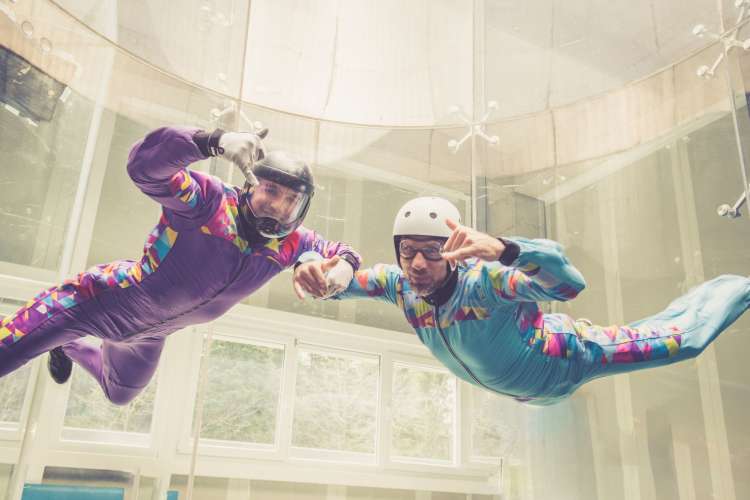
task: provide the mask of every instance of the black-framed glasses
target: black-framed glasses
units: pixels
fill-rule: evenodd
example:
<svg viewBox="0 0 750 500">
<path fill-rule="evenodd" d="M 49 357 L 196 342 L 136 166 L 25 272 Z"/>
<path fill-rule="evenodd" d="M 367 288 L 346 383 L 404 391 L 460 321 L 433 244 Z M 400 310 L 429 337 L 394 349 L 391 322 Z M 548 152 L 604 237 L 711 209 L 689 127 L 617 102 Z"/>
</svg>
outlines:
<svg viewBox="0 0 750 500">
<path fill-rule="evenodd" d="M 424 246 L 418 248 L 413 246 L 408 243 L 402 241 L 399 245 L 399 255 L 405 259 L 410 260 L 416 257 L 417 253 L 421 253 L 426 260 L 433 261 L 439 261 L 443 258 L 441 254 L 442 250 L 442 245 L 438 244 Z"/>
</svg>

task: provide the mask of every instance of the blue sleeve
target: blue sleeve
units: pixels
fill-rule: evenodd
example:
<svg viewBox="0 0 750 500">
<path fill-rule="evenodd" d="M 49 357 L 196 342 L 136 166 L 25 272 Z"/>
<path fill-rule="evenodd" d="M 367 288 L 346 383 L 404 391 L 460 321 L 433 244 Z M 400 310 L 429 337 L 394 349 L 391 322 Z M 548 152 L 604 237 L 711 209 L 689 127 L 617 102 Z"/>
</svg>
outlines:
<svg viewBox="0 0 750 500">
<path fill-rule="evenodd" d="M 585 287 L 585 281 L 582 275 L 567 259 L 560 244 L 547 239 L 528 239 L 519 237 L 506 240 L 516 246 L 517 255 L 507 266 L 499 262 L 484 263 L 482 275 L 483 283 L 489 295 L 493 297 L 500 303 L 514 302 L 565 301 L 575 298 Z"/>
<path fill-rule="evenodd" d="M 338 300 L 343 299 L 370 298 L 398 305 L 400 301 L 400 297 L 402 272 L 398 266 L 392 265 L 377 264 L 372 268 L 364 269 L 356 272 L 347 289 L 331 298 Z"/>
</svg>

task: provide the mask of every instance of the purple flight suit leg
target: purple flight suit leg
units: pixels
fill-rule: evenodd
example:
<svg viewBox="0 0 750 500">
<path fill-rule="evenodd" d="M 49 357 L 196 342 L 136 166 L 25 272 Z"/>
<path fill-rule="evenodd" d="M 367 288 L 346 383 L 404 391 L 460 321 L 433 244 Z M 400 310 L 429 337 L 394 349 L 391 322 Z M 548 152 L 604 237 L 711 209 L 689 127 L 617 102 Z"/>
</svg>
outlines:
<svg viewBox="0 0 750 500">
<path fill-rule="evenodd" d="M 64 352 L 75 362 L 82 367 L 98 381 L 109 401 L 115 404 L 122 405 L 128 404 L 143 391 L 155 373 L 164 344 L 165 338 L 157 338 L 126 342 L 116 342 L 108 340 L 104 340 L 101 346 L 93 346 L 80 340 L 68 344 L 63 347 Z"/>
</svg>

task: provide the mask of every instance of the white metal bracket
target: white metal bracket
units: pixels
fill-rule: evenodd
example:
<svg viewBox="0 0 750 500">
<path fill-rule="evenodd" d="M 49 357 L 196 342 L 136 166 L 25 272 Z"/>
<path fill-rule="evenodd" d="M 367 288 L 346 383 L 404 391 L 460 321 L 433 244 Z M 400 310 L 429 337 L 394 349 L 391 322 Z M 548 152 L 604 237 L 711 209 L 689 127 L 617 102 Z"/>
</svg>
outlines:
<svg viewBox="0 0 750 500">
<path fill-rule="evenodd" d="M 696 72 L 697 76 L 708 79 L 715 77 L 716 70 L 723 60 L 726 54 L 733 48 L 741 48 L 746 51 L 750 49 L 750 38 L 743 41 L 738 40 L 739 30 L 743 21 L 750 17 L 750 0 L 735 0 L 735 7 L 739 9 L 737 20 L 734 27 L 722 35 L 711 32 L 702 24 L 697 24 L 693 29 L 692 33 L 700 38 L 709 38 L 720 41 L 724 44 L 726 50 L 719 54 L 712 65 L 703 65 L 698 68 Z"/>
<path fill-rule="evenodd" d="M 456 154 L 464 143 L 470 138 L 476 135 L 493 145 L 497 145 L 499 141 L 499 137 L 495 135 L 491 136 L 487 135 L 485 128 L 488 119 L 494 111 L 498 110 L 498 105 L 497 101 L 489 101 L 487 105 L 487 110 L 480 120 L 476 122 L 472 121 L 458 106 L 452 106 L 449 110 L 450 114 L 456 115 L 467 125 L 468 129 L 465 135 L 460 140 L 452 139 L 448 141 L 448 146 L 454 155 Z"/>
<path fill-rule="evenodd" d="M 222 109 L 216 108 L 211 109 L 210 114 L 210 122 L 218 124 L 222 123 L 226 118 L 233 118 L 233 114 L 237 113 L 239 117 L 239 122 L 238 124 L 241 130 L 248 125 L 250 129 L 247 131 L 254 133 L 264 128 L 262 123 L 259 121 L 253 121 L 244 113 L 242 109 L 238 109 L 237 104 L 228 100 Z"/>
<path fill-rule="evenodd" d="M 731 218 L 732 219 L 740 217 L 742 215 L 740 211 L 742 207 L 747 201 L 747 191 L 740 194 L 740 196 L 736 202 L 733 205 L 725 204 L 720 205 L 717 209 L 717 212 L 719 216 Z"/>
</svg>

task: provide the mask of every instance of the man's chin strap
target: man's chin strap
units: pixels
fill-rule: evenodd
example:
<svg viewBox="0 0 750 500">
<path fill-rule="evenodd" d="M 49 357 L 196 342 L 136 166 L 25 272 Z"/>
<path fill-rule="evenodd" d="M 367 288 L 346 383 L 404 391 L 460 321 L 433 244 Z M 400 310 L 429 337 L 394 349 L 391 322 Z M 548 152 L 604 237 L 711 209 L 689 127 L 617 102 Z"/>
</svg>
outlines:
<svg viewBox="0 0 750 500">
<path fill-rule="evenodd" d="M 455 290 L 457 283 L 458 273 L 457 268 L 451 269 L 449 264 L 445 263 L 448 267 L 448 275 L 444 281 L 436 290 L 426 297 L 423 297 L 425 301 L 432 305 L 440 306 L 447 302 Z"/>
<path fill-rule="evenodd" d="M 265 237 L 258 232 L 248 221 L 246 216 L 246 212 L 248 209 L 245 205 L 245 203 L 241 203 L 239 211 L 239 225 L 238 229 L 240 236 L 248 242 L 251 246 L 259 244 L 264 244 L 269 241 L 269 238 Z"/>
</svg>

